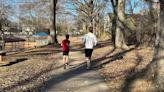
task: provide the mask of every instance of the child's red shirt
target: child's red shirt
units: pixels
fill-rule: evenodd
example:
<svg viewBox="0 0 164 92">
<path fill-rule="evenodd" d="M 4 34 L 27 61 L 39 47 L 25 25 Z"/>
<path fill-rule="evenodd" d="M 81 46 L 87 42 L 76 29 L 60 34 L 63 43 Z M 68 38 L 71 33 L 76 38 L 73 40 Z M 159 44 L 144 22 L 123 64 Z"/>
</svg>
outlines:
<svg viewBox="0 0 164 92">
<path fill-rule="evenodd" d="M 62 41 L 62 51 L 69 51 L 69 47 L 70 41 L 66 39 Z"/>
</svg>

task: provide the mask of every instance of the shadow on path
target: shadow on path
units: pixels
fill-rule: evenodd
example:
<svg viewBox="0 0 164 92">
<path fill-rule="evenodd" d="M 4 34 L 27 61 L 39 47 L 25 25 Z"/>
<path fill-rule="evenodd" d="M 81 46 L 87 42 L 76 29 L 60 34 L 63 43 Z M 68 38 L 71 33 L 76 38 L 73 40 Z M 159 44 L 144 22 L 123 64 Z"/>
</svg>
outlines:
<svg viewBox="0 0 164 92">
<path fill-rule="evenodd" d="M 94 70 L 88 70 L 86 69 L 86 65 L 85 58 L 82 58 L 83 53 L 76 51 L 78 52 L 72 52 L 71 55 L 73 54 L 72 58 L 71 59 L 72 65 L 70 62 L 70 67 L 69 65 L 68 69 L 64 70 L 63 67 L 59 67 L 59 68 L 53 71 L 55 72 L 51 79 L 48 80 L 42 88 L 40 92 L 68 92 L 64 90 L 68 89 L 67 88 L 73 92 L 86 92 L 86 90 L 88 90 L 87 92 L 100 92 L 100 90 L 102 90 L 101 92 L 109 92 L 109 90 L 106 84 L 105 85 L 105 80 L 99 74 L 99 73 Z M 86 85 L 85 83 L 86 81 Z"/>
<path fill-rule="evenodd" d="M 80 65 L 79 67 L 71 69 L 68 69 L 67 72 L 64 72 L 59 75 L 54 75 L 54 77 L 46 82 L 44 87 L 45 89 L 41 91 L 43 92 L 47 91 L 46 90 L 51 88 L 58 84 L 71 78 L 75 77 L 80 74 L 87 72 L 89 71 L 87 70 L 86 69 L 85 64 Z"/>
</svg>

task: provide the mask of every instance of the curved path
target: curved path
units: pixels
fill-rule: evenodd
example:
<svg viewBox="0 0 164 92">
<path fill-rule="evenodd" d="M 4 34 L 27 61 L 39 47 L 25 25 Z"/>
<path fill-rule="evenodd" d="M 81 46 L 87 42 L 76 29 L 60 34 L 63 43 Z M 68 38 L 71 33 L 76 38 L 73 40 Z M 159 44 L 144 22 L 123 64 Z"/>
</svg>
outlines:
<svg viewBox="0 0 164 92">
<path fill-rule="evenodd" d="M 86 70 L 86 66 L 84 54 L 82 52 L 78 51 L 74 51 L 70 52 L 70 65 L 67 69 L 63 69 L 62 64 L 62 63 L 60 63 L 56 66 L 54 77 L 52 78 L 48 81 L 45 84 L 44 90 L 41 92 L 109 92 L 108 86 L 106 84 L 104 80 L 99 74 L 96 70 Z M 62 62 L 62 60 L 60 61 Z"/>
</svg>

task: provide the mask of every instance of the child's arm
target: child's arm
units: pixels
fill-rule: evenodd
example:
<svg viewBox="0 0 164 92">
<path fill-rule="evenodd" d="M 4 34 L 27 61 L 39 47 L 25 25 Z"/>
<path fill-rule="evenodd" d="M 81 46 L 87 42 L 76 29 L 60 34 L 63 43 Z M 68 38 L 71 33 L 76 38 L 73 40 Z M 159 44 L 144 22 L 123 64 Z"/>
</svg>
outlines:
<svg viewBox="0 0 164 92">
<path fill-rule="evenodd" d="M 61 43 L 61 46 L 63 46 L 63 40 Z"/>
<path fill-rule="evenodd" d="M 71 47 L 70 42 L 69 40 L 68 45 L 69 49 Z"/>
</svg>

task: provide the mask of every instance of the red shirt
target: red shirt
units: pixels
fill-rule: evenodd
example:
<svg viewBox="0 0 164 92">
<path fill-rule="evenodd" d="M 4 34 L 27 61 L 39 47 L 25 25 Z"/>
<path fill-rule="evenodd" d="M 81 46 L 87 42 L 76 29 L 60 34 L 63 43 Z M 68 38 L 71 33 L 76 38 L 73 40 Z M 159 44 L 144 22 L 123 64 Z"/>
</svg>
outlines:
<svg viewBox="0 0 164 92">
<path fill-rule="evenodd" d="M 69 47 L 70 41 L 66 39 L 62 41 L 62 51 L 69 51 Z"/>
</svg>

